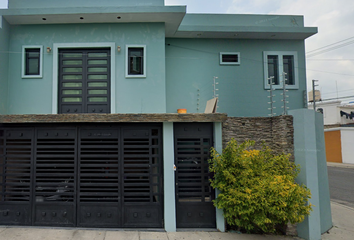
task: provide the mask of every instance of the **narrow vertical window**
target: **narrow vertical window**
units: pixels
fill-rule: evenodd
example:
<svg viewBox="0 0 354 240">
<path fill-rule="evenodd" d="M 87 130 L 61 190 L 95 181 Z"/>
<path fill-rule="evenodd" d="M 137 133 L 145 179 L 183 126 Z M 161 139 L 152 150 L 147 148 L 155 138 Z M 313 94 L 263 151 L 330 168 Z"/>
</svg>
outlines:
<svg viewBox="0 0 354 240">
<path fill-rule="evenodd" d="M 42 78 L 42 73 L 43 57 L 42 59 L 43 51 L 43 46 L 37 45 L 33 45 L 29 46 L 22 46 L 22 78 Z"/>
<path fill-rule="evenodd" d="M 142 77 L 146 77 L 146 50 L 145 46 L 137 45 L 127 45 L 126 52 L 127 50 L 126 57 L 126 76 L 127 78 Z"/>
<path fill-rule="evenodd" d="M 279 84 L 278 69 L 278 56 L 276 55 L 269 55 L 267 56 L 268 68 L 268 84 L 270 84 L 270 78 L 273 77 L 273 83 L 274 85 L 278 85 Z"/>
<path fill-rule="evenodd" d="M 40 50 L 39 48 L 36 48 L 32 49 L 26 49 L 26 66 L 25 75 L 39 75 L 40 73 Z"/>
<path fill-rule="evenodd" d="M 285 83 L 288 85 L 294 85 L 294 57 L 291 55 L 284 55 L 283 58 L 283 69 L 284 73 L 286 73 L 285 77 L 286 79 Z"/>
<path fill-rule="evenodd" d="M 128 51 L 129 60 L 128 58 L 129 63 L 128 70 L 129 75 L 142 75 L 144 70 L 143 67 L 143 48 L 129 48 Z"/>
</svg>

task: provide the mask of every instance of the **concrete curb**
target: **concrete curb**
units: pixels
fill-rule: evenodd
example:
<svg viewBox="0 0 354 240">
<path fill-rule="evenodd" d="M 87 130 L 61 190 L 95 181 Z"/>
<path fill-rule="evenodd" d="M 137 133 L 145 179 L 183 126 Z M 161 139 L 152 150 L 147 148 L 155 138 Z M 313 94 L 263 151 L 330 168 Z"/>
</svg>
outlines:
<svg viewBox="0 0 354 240">
<path fill-rule="evenodd" d="M 337 205 L 341 207 L 345 208 L 354 212 L 354 208 L 347 206 L 338 202 L 332 200 L 331 203 L 332 204 Z"/>
<path fill-rule="evenodd" d="M 327 167 L 331 167 L 346 168 L 354 168 L 354 164 L 339 163 L 327 162 Z"/>
</svg>

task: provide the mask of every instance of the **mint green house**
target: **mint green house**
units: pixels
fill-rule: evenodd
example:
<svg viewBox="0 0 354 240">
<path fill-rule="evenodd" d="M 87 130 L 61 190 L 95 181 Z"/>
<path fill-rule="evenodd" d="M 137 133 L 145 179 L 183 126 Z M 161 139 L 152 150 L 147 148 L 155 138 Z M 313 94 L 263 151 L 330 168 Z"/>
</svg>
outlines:
<svg viewBox="0 0 354 240">
<path fill-rule="evenodd" d="M 304 108 L 306 85 L 305 54 L 304 40 L 317 32 L 317 28 L 304 27 L 303 16 L 270 15 L 186 14 L 186 6 L 164 6 L 164 0 L 30 0 L 9 0 L 9 8 L 0 10 L 0 155 L 1 166 L 0 209 L 0 224 L 15 225 L 103 227 L 162 228 L 169 232 L 180 228 L 216 228 L 225 231 L 222 213 L 211 205 L 216 193 L 209 187 L 208 150 L 212 145 L 221 150 L 222 121 L 227 117 L 266 117 L 270 113 L 269 96 L 270 83 L 273 83 L 276 113 L 282 114 L 281 92 L 284 86 L 288 91 L 287 107 L 291 110 Z M 216 114 L 203 114 L 207 101 L 217 96 L 219 101 Z M 187 109 L 188 115 L 175 114 L 180 107 Z"/>
</svg>

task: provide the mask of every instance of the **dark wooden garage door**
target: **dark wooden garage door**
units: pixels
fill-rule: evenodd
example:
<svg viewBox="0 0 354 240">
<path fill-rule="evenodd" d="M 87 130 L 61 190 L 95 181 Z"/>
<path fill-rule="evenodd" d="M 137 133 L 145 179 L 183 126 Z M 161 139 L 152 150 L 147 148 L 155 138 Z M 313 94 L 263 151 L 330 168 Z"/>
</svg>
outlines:
<svg viewBox="0 0 354 240">
<path fill-rule="evenodd" d="M 103 227 L 163 227 L 163 215 L 161 127 L 157 125 L 101 125 L 92 126 L 70 126 L 60 125 L 44 127 L 12 127 L 0 128 L 0 224 L 19 225 Z"/>
</svg>

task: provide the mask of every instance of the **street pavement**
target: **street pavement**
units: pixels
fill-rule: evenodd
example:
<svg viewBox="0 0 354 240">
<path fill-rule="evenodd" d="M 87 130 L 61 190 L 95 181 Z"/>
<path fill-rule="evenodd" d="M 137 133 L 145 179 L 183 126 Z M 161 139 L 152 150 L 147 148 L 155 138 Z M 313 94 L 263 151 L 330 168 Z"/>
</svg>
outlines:
<svg viewBox="0 0 354 240">
<path fill-rule="evenodd" d="M 158 231 L 132 231 L 120 229 L 85 229 L 55 228 L 33 227 L 18 227 L 0 226 L 0 240 L 295 240 L 293 239 L 299 240 L 301 238 L 288 236 L 262 235 L 242 234 L 226 232 L 228 233 L 201 231 L 181 231 L 169 233 Z M 331 202 L 332 217 L 333 223 L 333 228 L 326 233 L 322 235 L 322 240 L 354 240 L 354 208 L 349 207 L 335 202 Z M 351 166 L 347 166 L 335 165 L 338 167 L 353 167 Z"/>
<path fill-rule="evenodd" d="M 329 163 L 328 168 L 328 175 L 329 183 L 330 197 L 331 201 L 332 201 L 354 208 L 354 189 L 353 185 L 354 181 L 354 168 L 350 168 L 350 166 L 346 167 L 346 164 L 342 167 L 331 166 Z"/>
</svg>

